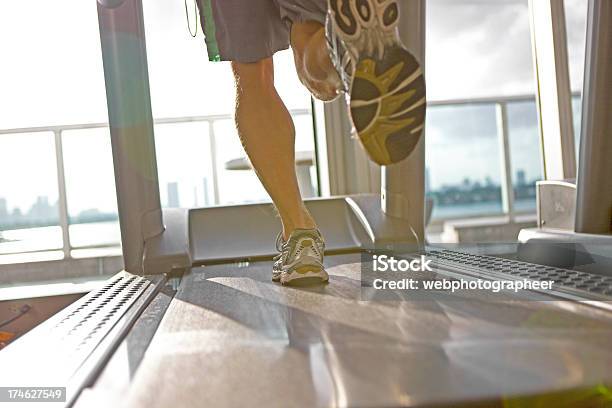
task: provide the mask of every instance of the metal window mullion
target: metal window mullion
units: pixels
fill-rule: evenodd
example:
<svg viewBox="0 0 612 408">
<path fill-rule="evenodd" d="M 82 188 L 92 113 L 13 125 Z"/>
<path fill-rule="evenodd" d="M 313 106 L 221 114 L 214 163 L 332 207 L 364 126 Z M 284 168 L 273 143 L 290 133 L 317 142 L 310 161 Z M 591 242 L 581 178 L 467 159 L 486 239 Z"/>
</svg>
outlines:
<svg viewBox="0 0 612 408">
<path fill-rule="evenodd" d="M 62 230 L 63 249 L 64 257 L 69 258 L 71 257 L 70 253 L 71 247 L 70 243 L 69 222 L 67 202 L 66 183 L 65 176 L 63 155 L 62 132 L 61 130 L 55 130 L 54 133 L 56 160 L 56 166 L 58 186 L 58 191 L 59 195 L 58 199 L 59 211 L 59 223 Z"/>
<path fill-rule="evenodd" d="M 501 163 L 501 180 L 502 200 L 503 212 L 508 215 L 509 215 L 511 220 L 514 218 L 514 193 L 512 179 L 512 173 L 511 158 L 509 140 L 508 124 L 507 105 L 506 103 L 498 103 L 496 106 L 496 115 Z"/>
<path fill-rule="evenodd" d="M 537 90 L 537 102 L 541 143 L 543 158 L 545 180 L 558 180 L 575 178 L 576 172 L 576 160 L 571 99 L 572 95 L 570 86 L 566 28 L 564 5 L 563 0 L 529 0 L 531 22 L 532 44 Z"/>
<path fill-rule="evenodd" d="M 209 132 L 209 138 L 211 159 L 213 183 L 213 192 L 214 204 L 217 205 L 220 203 L 219 186 L 217 164 L 216 139 L 214 128 L 214 120 L 208 120 Z"/>
<path fill-rule="evenodd" d="M 335 101 L 328 103 L 317 102 L 323 115 L 318 119 L 324 120 L 320 127 L 322 131 L 318 133 L 321 150 L 321 154 L 319 158 L 321 164 L 328 168 L 321 170 L 323 175 L 327 177 L 327 180 L 323 181 L 323 186 L 328 186 L 328 192 L 324 187 L 323 192 L 332 196 L 347 194 L 348 190 L 347 182 L 348 166 L 346 158 L 348 156 L 346 139 L 350 139 L 350 123 L 347 115 L 345 102 L 342 96 Z"/>
</svg>

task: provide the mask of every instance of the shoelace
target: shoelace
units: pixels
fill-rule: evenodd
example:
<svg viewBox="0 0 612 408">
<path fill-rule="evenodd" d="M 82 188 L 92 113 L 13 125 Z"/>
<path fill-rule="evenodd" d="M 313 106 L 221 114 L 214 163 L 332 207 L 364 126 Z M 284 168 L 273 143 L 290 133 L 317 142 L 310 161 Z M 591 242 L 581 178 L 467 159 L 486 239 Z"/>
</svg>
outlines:
<svg viewBox="0 0 612 408">
<path fill-rule="evenodd" d="M 275 256 L 273 258 L 273 263 L 276 264 L 281 260 L 284 253 L 284 249 L 287 243 L 283 240 L 282 236 L 282 232 L 279 232 L 277 236 L 275 245 L 277 250 L 279 253 Z"/>
<path fill-rule="evenodd" d="M 275 244 L 277 251 L 282 252 L 283 244 L 284 246 L 285 242 L 282 237 L 282 232 L 279 232 L 277 235 Z"/>
<path fill-rule="evenodd" d="M 273 263 L 275 264 L 279 262 L 285 254 L 286 250 L 289 249 L 289 242 L 291 238 L 285 242 L 282 237 L 282 232 L 279 232 L 277 236 L 275 244 L 277 250 L 280 253 L 273 257 Z M 323 240 L 318 236 L 313 236 L 309 238 L 311 238 L 316 245 L 315 247 L 316 251 L 320 256 L 324 251 L 325 245 Z"/>
</svg>

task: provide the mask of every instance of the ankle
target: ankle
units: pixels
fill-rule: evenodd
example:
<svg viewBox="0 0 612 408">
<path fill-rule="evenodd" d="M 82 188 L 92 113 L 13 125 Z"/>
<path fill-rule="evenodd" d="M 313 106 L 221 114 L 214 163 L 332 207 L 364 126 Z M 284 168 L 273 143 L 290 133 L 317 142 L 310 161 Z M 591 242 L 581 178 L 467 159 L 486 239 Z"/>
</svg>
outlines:
<svg viewBox="0 0 612 408">
<path fill-rule="evenodd" d="M 317 225 L 313 218 L 309 214 L 294 222 L 283 223 L 283 239 L 286 240 L 290 237 L 291 233 L 297 229 L 316 229 Z"/>
</svg>

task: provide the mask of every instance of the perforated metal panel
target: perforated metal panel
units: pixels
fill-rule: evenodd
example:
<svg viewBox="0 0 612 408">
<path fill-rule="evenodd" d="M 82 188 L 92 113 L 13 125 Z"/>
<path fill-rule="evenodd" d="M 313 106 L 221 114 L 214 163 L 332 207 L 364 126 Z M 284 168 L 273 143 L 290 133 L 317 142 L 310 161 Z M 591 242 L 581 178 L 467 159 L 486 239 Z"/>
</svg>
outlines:
<svg viewBox="0 0 612 408">
<path fill-rule="evenodd" d="M 60 341 L 74 353 L 85 349 L 90 345 L 95 345 L 106 332 L 106 328 L 111 327 L 123 314 L 148 285 L 148 281 L 142 277 L 131 275 L 116 276 L 103 287 L 94 293 L 90 294 L 88 298 L 69 313 L 52 328 L 51 332 L 54 338 Z"/>
<path fill-rule="evenodd" d="M 129 326 L 129 320 L 136 315 L 140 303 L 139 299 L 144 293 L 148 297 L 162 280 L 149 277 L 145 278 L 124 272 L 114 276 L 99 289 L 91 292 L 30 332 L 7 348 L 7 361 L 21 368 L 11 379 L 16 384 L 59 384 L 68 386 L 68 398 L 74 395 L 92 367 L 87 359 L 95 353 L 98 359 L 103 348 L 108 348 L 114 339 L 109 333 L 116 333 Z M 83 371 L 86 361 L 90 367 Z M 101 349 L 97 348 L 102 344 L 106 344 Z"/>
<path fill-rule="evenodd" d="M 430 250 L 427 254 L 435 259 L 440 266 L 448 265 L 456 268 L 473 270 L 494 277 L 504 276 L 516 279 L 551 280 L 555 282 L 553 286 L 561 290 L 584 294 L 586 298 L 612 300 L 612 277 L 536 264 L 490 256 L 473 254 L 449 250 Z"/>
</svg>

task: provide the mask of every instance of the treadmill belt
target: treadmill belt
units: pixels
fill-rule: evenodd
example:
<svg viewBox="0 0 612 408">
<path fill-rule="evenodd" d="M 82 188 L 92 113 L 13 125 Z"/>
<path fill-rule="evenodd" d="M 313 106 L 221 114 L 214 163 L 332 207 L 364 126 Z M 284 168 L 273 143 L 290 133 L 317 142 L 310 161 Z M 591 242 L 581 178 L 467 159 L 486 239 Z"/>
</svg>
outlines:
<svg viewBox="0 0 612 408">
<path fill-rule="evenodd" d="M 360 255 L 339 255 L 327 257 L 330 284 L 324 286 L 300 288 L 283 287 L 270 281 L 271 262 L 229 264 L 194 268 L 183 279 L 134 377 L 129 391 L 121 397 L 126 406 L 148 408 L 175 406 L 188 407 L 224 407 L 247 406 L 278 407 L 358 406 L 413 406 L 437 404 L 456 406 L 463 402 L 511 399 L 526 395 L 533 395 L 612 384 L 612 319 L 607 313 L 568 301 L 525 301 L 493 302 L 488 299 L 436 299 L 412 301 L 360 301 Z"/>
</svg>

